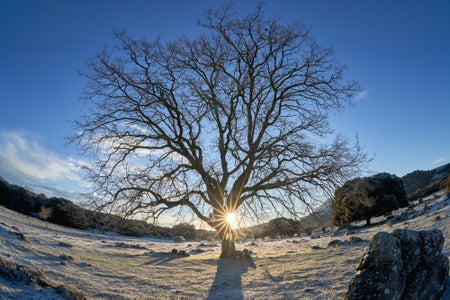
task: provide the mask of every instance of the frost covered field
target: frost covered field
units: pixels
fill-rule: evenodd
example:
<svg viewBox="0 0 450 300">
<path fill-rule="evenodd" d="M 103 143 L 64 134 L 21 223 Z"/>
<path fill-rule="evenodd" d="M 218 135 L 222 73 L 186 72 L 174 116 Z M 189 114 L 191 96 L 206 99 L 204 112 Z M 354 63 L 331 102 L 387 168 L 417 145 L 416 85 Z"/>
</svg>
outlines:
<svg viewBox="0 0 450 300">
<path fill-rule="evenodd" d="M 220 244 L 210 241 L 177 243 L 147 238 L 136 238 L 98 232 L 77 230 L 51 224 L 29 217 L 24 216 L 0 206 L 0 259 L 38 271 L 50 281 L 70 287 L 84 294 L 89 299 L 182 298 L 204 299 L 341 299 L 354 273 L 360 257 L 371 238 L 378 231 L 391 231 L 397 228 L 405 228 L 419 230 L 435 228 L 442 230 L 445 238 L 443 254 L 450 257 L 450 199 L 442 192 L 428 198 L 412 210 L 405 209 L 395 212 L 393 218 L 382 223 L 383 218 L 373 219 L 373 227 L 354 229 L 350 232 L 335 230 L 306 236 L 273 240 L 241 241 L 237 246 L 239 250 L 248 249 L 253 252 L 251 260 L 219 260 Z M 57 299 L 61 297 L 54 289 L 42 287 L 5 276 L 0 273 L 0 299 Z M 186 251 L 190 256 L 169 253 L 174 249 Z M 352 237 L 360 237 L 362 241 L 348 243 Z M 443 299 L 450 299 L 450 291 L 446 291 Z"/>
</svg>

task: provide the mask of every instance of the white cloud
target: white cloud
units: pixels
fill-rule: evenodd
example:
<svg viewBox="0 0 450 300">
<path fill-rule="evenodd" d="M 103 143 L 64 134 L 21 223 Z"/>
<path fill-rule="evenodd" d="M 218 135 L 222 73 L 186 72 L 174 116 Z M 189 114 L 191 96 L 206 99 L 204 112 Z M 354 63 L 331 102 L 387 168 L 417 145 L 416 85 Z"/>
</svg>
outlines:
<svg viewBox="0 0 450 300">
<path fill-rule="evenodd" d="M 361 91 L 355 96 L 355 100 L 357 101 L 360 101 L 364 99 L 369 97 L 369 91 L 365 89 Z"/>
<path fill-rule="evenodd" d="M 81 163 L 70 157 L 66 158 L 48 149 L 39 143 L 35 137 L 23 131 L 8 131 L 0 130 L 0 175 L 4 176 L 20 185 L 26 185 L 29 187 L 35 187 L 39 190 L 44 186 L 52 186 L 55 191 L 63 189 L 71 189 L 76 190 L 77 183 L 81 186 L 82 179 L 80 175 L 81 167 Z M 62 194 L 57 192 L 53 195 L 58 196 Z"/>
<path fill-rule="evenodd" d="M 448 157 L 445 156 L 441 157 L 435 160 L 432 164 L 435 165 L 441 163 L 446 160 L 448 159 L 446 158 Z"/>
</svg>

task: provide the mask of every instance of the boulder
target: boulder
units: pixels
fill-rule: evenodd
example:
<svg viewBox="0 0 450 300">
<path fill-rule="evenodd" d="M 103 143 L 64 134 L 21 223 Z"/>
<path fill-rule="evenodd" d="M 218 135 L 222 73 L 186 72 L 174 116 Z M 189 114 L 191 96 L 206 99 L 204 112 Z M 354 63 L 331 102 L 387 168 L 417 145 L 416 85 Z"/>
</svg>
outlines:
<svg viewBox="0 0 450 300">
<path fill-rule="evenodd" d="M 392 232 L 392 235 L 398 239 L 399 239 L 402 255 L 402 260 L 407 263 L 404 264 L 406 274 L 409 273 L 416 269 L 420 262 L 422 257 L 422 240 L 419 232 L 411 230 L 403 229 L 399 229 Z"/>
<path fill-rule="evenodd" d="M 352 278 L 350 285 L 345 295 L 345 299 L 401 299 L 402 292 L 404 289 L 405 279 L 401 269 L 403 269 L 400 244 L 399 240 L 390 234 L 385 232 L 380 232 L 374 236 L 369 245 L 369 250 L 363 256 L 357 268 L 357 275 Z"/>
<path fill-rule="evenodd" d="M 420 232 L 403 229 L 391 233 L 381 232 L 373 237 L 357 268 L 357 274 L 352 278 L 344 299 L 439 299 L 444 291 L 449 269 L 449 263 L 448 258 L 442 255 L 444 239 L 441 233 L 438 229 Z"/>
<path fill-rule="evenodd" d="M 419 234 L 421 242 L 419 252 L 416 248 L 416 253 L 421 252 L 421 259 L 417 262 L 414 256 L 414 259 L 403 261 L 410 264 L 415 263 L 412 265 L 417 267 L 409 272 L 407 277 L 404 296 L 405 299 L 439 299 L 445 288 L 445 284 L 447 280 L 449 269 L 449 263 L 448 258 L 442 255 L 444 240 L 443 236 L 440 230 L 436 229 L 435 230 L 421 231 Z M 405 251 L 413 251 L 413 249 L 409 249 L 405 246 Z M 404 269 L 408 269 L 406 265 Z"/>
<path fill-rule="evenodd" d="M 357 236 L 351 236 L 349 239 L 349 243 L 351 244 L 358 243 L 363 241 L 363 239 Z"/>
</svg>

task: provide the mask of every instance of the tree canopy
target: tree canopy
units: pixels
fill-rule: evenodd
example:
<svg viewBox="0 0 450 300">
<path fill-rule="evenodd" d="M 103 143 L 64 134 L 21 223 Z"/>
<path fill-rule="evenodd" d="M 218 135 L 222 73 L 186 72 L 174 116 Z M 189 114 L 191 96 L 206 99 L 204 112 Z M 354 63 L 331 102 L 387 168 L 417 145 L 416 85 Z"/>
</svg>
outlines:
<svg viewBox="0 0 450 300">
<path fill-rule="evenodd" d="M 275 18 L 265 18 L 261 7 L 249 14 L 240 17 L 230 6 L 222 9 L 209 11 L 198 20 L 203 33 L 193 38 L 183 37 L 171 41 L 135 39 L 123 32 L 116 32 L 118 47 L 107 48 L 91 60 L 82 74 L 88 79 L 84 97 L 90 111 L 76 122 L 78 132 L 73 138 L 83 149 L 95 155 L 97 163 L 89 170 L 99 208 L 109 208 L 124 215 L 141 214 L 156 217 L 170 209 L 185 207 L 190 209 L 196 217 L 220 231 L 226 213 L 238 210 L 247 217 L 257 219 L 272 212 L 298 214 L 320 197 L 320 193 L 331 192 L 346 179 L 359 173 L 367 158 L 357 142 L 352 146 L 344 136 L 334 134 L 328 123 L 329 116 L 352 102 L 361 89 L 358 83 L 344 78 L 345 67 L 338 63 L 331 49 L 318 45 L 307 27 L 298 23 L 285 25 Z"/>
<path fill-rule="evenodd" d="M 369 224 L 372 217 L 380 216 L 408 205 L 408 202 L 402 179 L 394 175 L 386 173 L 380 173 L 370 177 L 358 178 L 347 181 L 343 186 L 336 189 L 331 205 L 335 225 L 344 225 L 356 221 L 365 220 Z"/>
</svg>

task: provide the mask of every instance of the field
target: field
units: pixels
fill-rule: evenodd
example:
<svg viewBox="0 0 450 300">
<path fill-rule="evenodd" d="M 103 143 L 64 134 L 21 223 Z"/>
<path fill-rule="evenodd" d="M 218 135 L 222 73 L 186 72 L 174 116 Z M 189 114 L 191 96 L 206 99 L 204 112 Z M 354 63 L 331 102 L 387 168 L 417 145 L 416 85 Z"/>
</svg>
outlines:
<svg viewBox="0 0 450 300">
<path fill-rule="evenodd" d="M 56 285 L 64 285 L 80 292 L 89 299 L 140 299 L 144 298 L 203 299 L 341 299 L 354 273 L 360 257 L 374 234 L 379 231 L 392 231 L 397 228 L 407 228 L 417 230 L 439 228 L 445 236 L 444 255 L 450 256 L 450 200 L 445 193 L 441 192 L 426 199 L 412 209 L 403 209 L 394 213 L 394 217 L 387 221 L 383 218 L 374 219 L 371 227 L 358 226 L 350 231 L 334 229 L 293 238 L 240 241 L 237 245 L 238 250 L 247 249 L 252 251 L 251 258 L 239 260 L 219 259 L 220 243 L 207 241 L 175 243 L 171 241 L 123 236 L 106 232 L 77 230 L 52 224 L 14 212 L 0 206 L 0 259 L 13 263 L 27 270 L 35 271 Z M 62 297 L 57 289 L 27 282 L 19 276 L 7 276 L 0 271 L 0 299 L 58 299 Z M 449 283 L 444 299 L 450 299 Z M 350 243 L 352 237 L 360 237 L 361 241 Z M 182 253 L 172 253 L 173 248 Z"/>
</svg>

